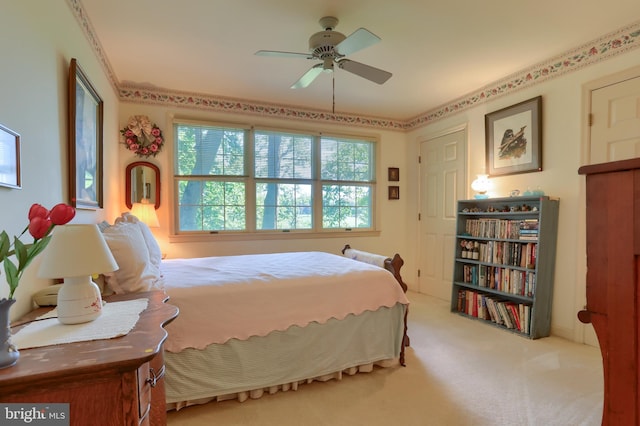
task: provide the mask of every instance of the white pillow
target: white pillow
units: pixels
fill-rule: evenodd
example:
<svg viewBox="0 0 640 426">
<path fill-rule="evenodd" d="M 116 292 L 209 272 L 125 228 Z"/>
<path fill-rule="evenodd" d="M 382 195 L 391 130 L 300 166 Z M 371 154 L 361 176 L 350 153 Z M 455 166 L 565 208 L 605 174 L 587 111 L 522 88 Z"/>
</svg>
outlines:
<svg viewBox="0 0 640 426">
<path fill-rule="evenodd" d="M 150 260 L 151 262 L 157 270 L 158 274 L 160 273 L 160 265 L 162 257 L 161 249 L 149 227 L 135 216 L 127 212 L 123 212 L 120 217 L 116 219 L 115 223 L 123 222 L 134 223 L 138 225 L 141 231 L 148 249 Z"/>
<path fill-rule="evenodd" d="M 142 233 L 137 223 L 119 222 L 104 230 L 103 235 L 119 267 L 113 274 L 105 274 L 107 283 L 116 294 L 123 294 L 150 290 L 154 288 L 160 277 L 158 269 L 150 263 L 149 251 Z"/>
<path fill-rule="evenodd" d="M 147 224 L 141 221 L 138 221 L 137 224 L 140 229 L 146 244 L 149 253 L 150 261 L 155 268 L 159 271 L 162 255 L 161 249 Z"/>
</svg>

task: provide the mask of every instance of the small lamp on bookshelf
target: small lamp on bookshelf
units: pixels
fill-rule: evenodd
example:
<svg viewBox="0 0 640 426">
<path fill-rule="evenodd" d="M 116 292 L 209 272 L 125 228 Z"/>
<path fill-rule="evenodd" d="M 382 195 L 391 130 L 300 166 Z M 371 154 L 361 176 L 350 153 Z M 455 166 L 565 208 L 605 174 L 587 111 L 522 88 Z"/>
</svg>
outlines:
<svg viewBox="0 0 640 426">
<path fill-rule="evenodd" d="M 487 174 L 479 174 L 476 179 L 472 182 L 471 187 L 476 192 L 475 199 L 485 199 L 489 197 L 487 193 L 490 186 L 490 182 Z"/>
</svg>

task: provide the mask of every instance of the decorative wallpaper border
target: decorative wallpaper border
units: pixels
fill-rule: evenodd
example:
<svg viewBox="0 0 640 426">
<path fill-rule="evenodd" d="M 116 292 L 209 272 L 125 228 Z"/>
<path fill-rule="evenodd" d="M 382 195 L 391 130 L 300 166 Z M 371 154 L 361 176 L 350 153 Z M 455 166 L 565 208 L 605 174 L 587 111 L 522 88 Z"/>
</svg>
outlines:
<svg viewBox="0 0 640 426">
<path fill-rule="evenodd" d="M 111 83 L 122 101 L 201 109 L 212 111 L 265 116 L 282 119 L 292 119 L 342 125 L 365 127 L 396 131 L 410 131 L 455 114 L 484 102 L 568 73 L 640 47 L 640 21 L 606 35 L 556 57 L 520 71 L 438 107 L 405 121 L 348 114 L 336 114 L 325 111 L 203 94 L 150 88 L 120 85 L 88 18 L 79 0 L 66 0 L 77 19 Z"/>
<path fill-rule="evenodd" d="M 230 98 L 185 92 L 124 86 L 119 89 L 120 100 L 138 103 L 159 104 L 224 112 L 257 115 L 279 118 L 293 119 L 344 125 L 380 128 L 391 130 L 405 130 L 405 122 L 388 119 L 345 114 L 338 114 L 319 110 L 305 109 L 298 107 L 273 104 Z"/>
<path fill-rule="evenodd" d="M 409 120 L 405 123 L 406 129 L 412 129 L 420 127 L 490 100 L 568 73 L 640 47 L 640 21 L 609 34 L 566 53 L 513 74 L 482 88 Z"/>
</svg>

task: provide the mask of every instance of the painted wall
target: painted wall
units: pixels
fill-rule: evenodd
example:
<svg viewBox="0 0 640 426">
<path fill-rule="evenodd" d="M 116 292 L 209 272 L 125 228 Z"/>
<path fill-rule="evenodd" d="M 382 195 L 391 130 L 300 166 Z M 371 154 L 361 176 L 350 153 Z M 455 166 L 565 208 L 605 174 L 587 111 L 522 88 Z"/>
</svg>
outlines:
<svg viewBox="0 0 640 426">
<path fill-rule="evenodd" d="M 409 250 L 406 244 L 406 200 L 410 194 L 406 192 L 406 164 L 405 145 L 406 137 L 405 133 L 384 131 L 353 127 L 319 125 L 311 122 L 297 122 L 269 119 L 263 117 L 243 116 L 225 113 L 212 113 L 206 111 L 127 103 L 122 103 L 120 110 L 120 128 L 124 128 L 132 115 L 146 115 L 161 128 L 166 139 L 166 146 L 160 154 L 147 160 L 157 165 L 161 172 L 161 205 L 157 211 L 161 226 L 153 231 L 167 257 L 193 257 L 217 255 L 230 255 L 246 253 L 260 253 L 280 251 L 317 250 L 337 253 L 347 243 L 356 248 L 383 254 L 392 255 L 397 252 L 403 255 Z M 261 239 L 249 241 L 230 241 L 216 240 L 208 242 L 169 242 L 172 199 L 172 149 L 173 145 L 172 124 L 172 116 L 197 120 L 220 121 L 226 123 L 245 123 L 290 129 L 303 129 L 309 131 L 338 132 L 342 134 L 376 136 L 380 141 L 380 154 L 377 164 L 377 195 L 380 235 L 361 237 L 352 236 L 317 238 L 313 239 L 283 238 Z M 400 167 L 400 200 L 387 200 L 387 171 L 387 167 Z M 125 186 L 125 167 L 132 162 L 141 160 L 120 144 L 117 148 L 120 162 L 122 192 Z M 124 195 L 118 204 L 123 212 L 127 210 Z M 115 149 L 119 142 L 115 140 L 111 142 Z"/>
<path fill-rule="evenodd" d="M 104 101 L 104 140 L 114 139 L 117 135 L 118 117 L 118 99 L 66 2 L 56 1 L 23 0 L 19 1 L 3 1 L 0 17 L 0 94 L 0 123 L 21 135 L 22 190 L 0 187 L 0 230 L 6 230 L 11 237 L 20 234 L 27 224 L 27 213 L 32 203 L 39 203 L 49 208 L 58 203 L 69 201 L 67 186 L 67 78 L 70 59 L 75 57 Z M 96 223 L 116 209 L 114 200 L 120 199 L 117 170 L 119 166 L 116 151 L 106 149 L 104 161 L 104 181 L 105 209 L 98 211 L 79 211 L 72 223 Z M 31 293 L 47 285 L 50 281 L 37 278 L 38 259 L 26 270 L 15 296 L 17 301 L 11 310 L 11 317 L 16 318 L 31 310 Z M 8 297 L 8 287 L 4 278 L 4 270 L 0 268 L 0 297 Z"/>
<path fill-rule="evenodd" d="M 543 100 L 543 172 L 538 172 L 494 178 L 492 196 L 508 196 L 513 189 L 523 190 L 540 187 L 548 195 L 560 198 L 559 227 L 552 318 L 552 333 L 569 339 L 581 341 L 584 328 L 575 316 L 585 303 L 584 241 L 585 237 L 584 208 L 584 177 L 577 174 L 582 158 L 582 142 L 584 121 L 582 116 L 582 85 L 595 79 L 640 65 L 638 53 L 633 51 L 480 105 L 407 134 L 408 193 L 417 195 L 410 198 L 408 225 L 409 236 L 418 235 L 417 221 L 410 220 L 418 210 L 417 184 L 419 175 L 418 165 L 410 158 L 416 158 L 419 151 L 419 142 L 466 123 L 469 130 L 467 183 L 469 199 L 473 195 L 469 185 L 478 173 L 485 173 L 485 149 L 484 118 L 486 114 L 542 94 Z M 408 255 L 419 252 L 418 241 L 410 236 Z M 407 262 L 413 264 L 416 259 L 409 258 Z M 408 282 L 416 282 L 411 277 Z"/>
</svg>

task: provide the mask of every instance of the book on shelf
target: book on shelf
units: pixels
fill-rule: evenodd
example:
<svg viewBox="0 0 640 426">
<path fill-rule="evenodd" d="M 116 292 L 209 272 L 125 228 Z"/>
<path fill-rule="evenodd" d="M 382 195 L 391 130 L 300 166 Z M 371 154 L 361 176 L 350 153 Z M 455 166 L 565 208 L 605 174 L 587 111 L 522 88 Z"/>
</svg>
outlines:
<svg viewBox="0 0 640 426">
<path fill-rule="evenodd" d="M 459 289 L 458 294 L 457 311 L 464 314 L 491 322 L 525 334 L 530 334 L 530 325 L 531 305 L 506 300 L 471 290 Z"/>
<path fill-rule="evenodd" d="M 520 221 L 519 228 L 521 230 L 531 230 L 533 229 L 538 230 L 539 226 L 539 219 L 535 218 L 530 218 L 532 219 L 524 219 Z"/>
<path fill-rule="evenodd" d="M 518 239 L 521 240 L 528 240 L 532 241 L 534 240 L 538 240 L 539 236 L 539 233 L 537 232 L 525 232 L 520 234 L 519 233 Z"/>
<path fill-rule="evenodd" d="M 465 294 L 464 290 L 458 290 L 457 307 L 457 311 L 460 312 L 464 312 L 465 308 Z"/>
<path fill-rule="evenodd" d="M 513 330 L 514 326 L 514 325 L 511 319 L 511 317 L 507 309 L 505 302 L 499 301 L 501 302 L 497 302 L 498 310 L 503 320 L 504 325 L 508 328 Z"/>
<path fill-rule="evenodd" d="M 493 299 L 489 297 L 486 298 L 486 303 L 489 310 L 489 314 L 491 318 L 491 321 L 499 325 L 503 325 L 502 318 L 500 315 L 496 306 L 496 301 Z"/>
<path fill-rule="evenodd" d="M 522 331 L 520 320 L 519 310 L 515 304 L 509 302 L 505 304 L 507 309 L 508 309 L 511 316 L 511 318 L 515 328 L 520 331 Z"/>
<path fill-rule="evenodd" d="M 518 235 L 519 240 L 537 240 L 539 236 L 539 219 L 527 219 L 520 221 Z"/>
<path fill-rule="evenodd" d="M 486 283 L 487 267 L 486 265 L 479 265 L 479 274 L 478 285 L 481 287 L 486 287 Z"/>
</svg>

